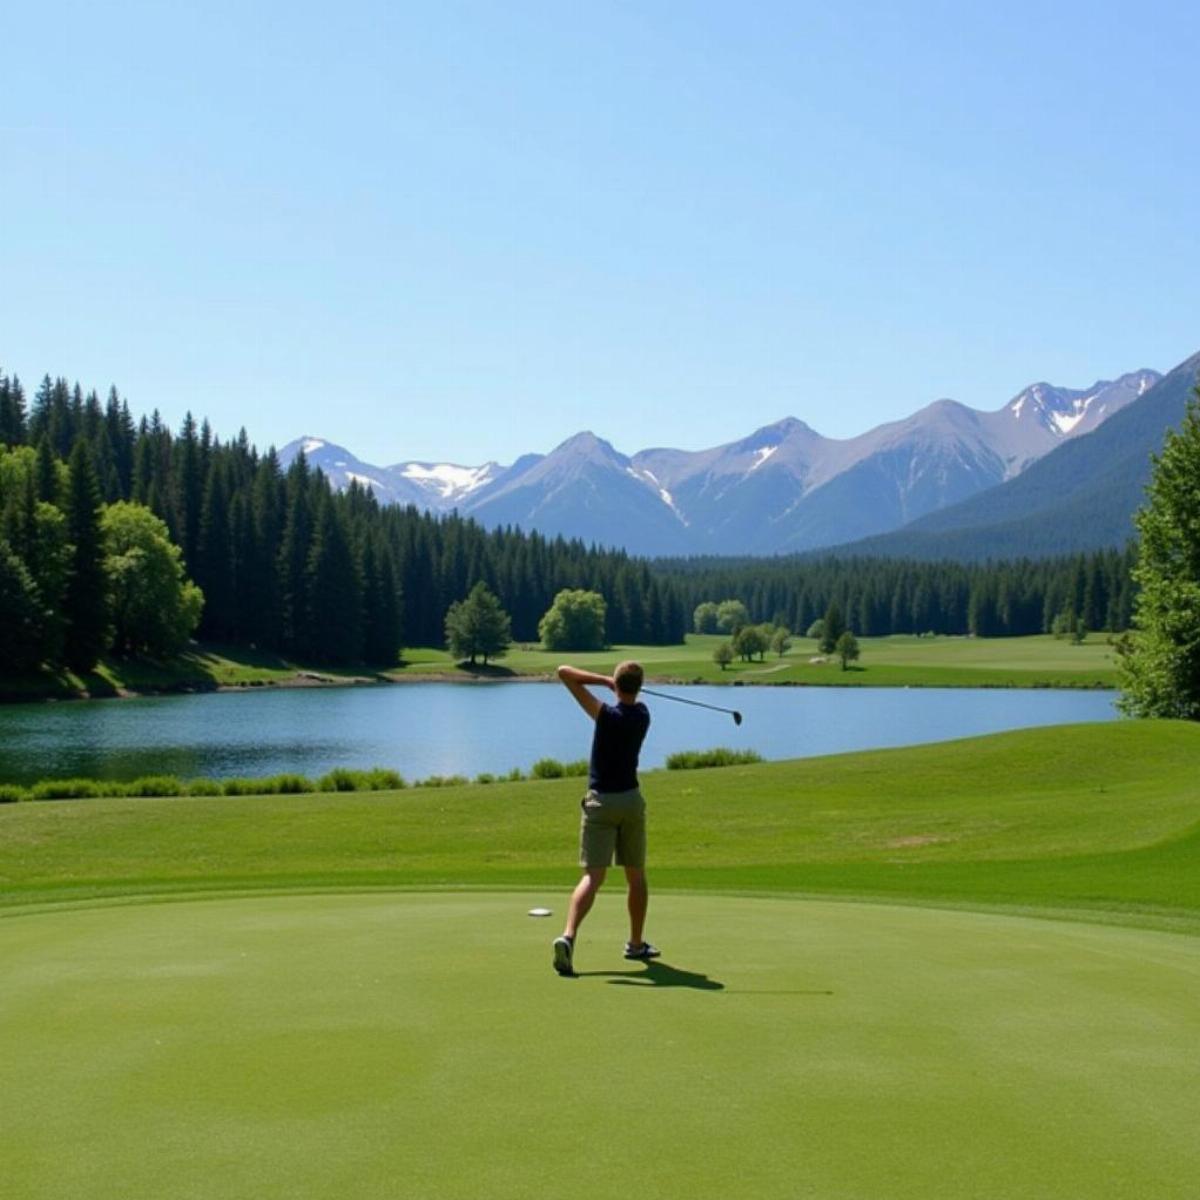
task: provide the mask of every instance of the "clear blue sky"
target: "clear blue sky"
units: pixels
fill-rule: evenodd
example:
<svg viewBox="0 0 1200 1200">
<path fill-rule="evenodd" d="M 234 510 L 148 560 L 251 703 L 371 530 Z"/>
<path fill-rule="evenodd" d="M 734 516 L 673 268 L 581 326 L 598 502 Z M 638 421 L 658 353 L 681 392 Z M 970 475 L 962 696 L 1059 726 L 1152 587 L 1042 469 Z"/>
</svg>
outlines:
<svg viewBox="0 0 1200 1200">
<path fill-rule="evenodd" d="M 45 371 L 103 389 L 115 382 L 137 412 L 157 406 L 174 426 L 190 408 L 227 436 L 243 425 L 260 445 L 318 433 L 377 463 L 412 458 L 507 461 L 589 427 L 621 448 L 714 446 L 789 413 L 831 436 L 850 436 L 944 396 L 992 409 L 1038 378 L 1074 387 L 1146 365 L 1165 370 L 1200 347 L 1200 129 L 1197 75 L 1200 11 L 1194 3 L 634 3 L 321 3 L 46 3 L 7 6 L 0 86 L 0 366 L 33 386 Z"/>
</svg>

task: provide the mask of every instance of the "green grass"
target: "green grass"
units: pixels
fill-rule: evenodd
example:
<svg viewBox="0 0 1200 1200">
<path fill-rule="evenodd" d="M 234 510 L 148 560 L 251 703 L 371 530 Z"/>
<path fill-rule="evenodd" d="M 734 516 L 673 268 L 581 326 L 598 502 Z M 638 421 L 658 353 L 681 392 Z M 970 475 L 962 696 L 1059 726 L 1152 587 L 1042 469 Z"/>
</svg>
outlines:
<svg viewBox="0 0 1200 1200">
<path fill-rule="evenodd" d="M 0 699 L 16 701 L 45 698 L 112 697 L 127 694 L 209 690 L 229 688 L 361 683 L 387 681 L 385 673 L 373 667 L 334 668 L 298 662 L 272 652 L 209 644 L 195 646 L 167 661 L 110 657 L 101 661 L 93 672 L 82 674 L 65 671 L 44 671 L 0 679 Z"/>
<path fill-rule="evenodd" d="M 505 657 L 476 674 L 491 676 L 549 676 L 562 660 L 593 670 L 609 673 L 623 657 L 642 661 L 650 680 L 681 682 L 875 686 L 1111 687 L 1117 680 L 1115 651 L 1103 635 L 1093 634 L 1079 646 L 1047 635 L 990 639 L 900 636 L 860 639 L 863 657 L 844 672 L 836 659 L 823 660 L 813 639 L 798 638 L 782 659 L 768 651 L 763 661 L 735 662 L 724 671 L 712 661 L 712 652 L 725 638 L 709 635 L 689 635 L 684 646 L 616 646 L 605 651 L 582 653 L 547 652 L 538 647 L 515 646 Z M 473 674 L 440 649 L 418 648 L 405 651 L 405 667 L 396 675 L 462 679 Z"/>
<path fill-rule="evenodd" d="M 1085 911 L 1100 919 L 1137 920 L 1169 929 L 1200 924 L 1200 785 L 1196 781 L 1200 728 L 1190 723 L 1121 723 L 1030 730 L 922 747 L 697 771 L 646 773 L 643 783 L 651 804 L 655 885 L 681 889 L 784 892 L 911 901 Z M 580 783 L 565 779 L 387 792 L 229 798 L 112 799 L 0 806 L 0 904 L 219 889 L 390 887 L 517 887 L 559 884 L 569 876 Z"/>
<path fill-rule="evenodd" d="M 5 1200 L 84 1195 L 91 1200 L 282 1198 L 499 1197 L 599 1196 L 704 1197 L 958 1200 L 962 1197 L 1192 1197 L 1200 1165 L 1195 1047 L 1200 1036 L 1200 725 L 1128 722 L 1022 731 L 931 746 L 644 776 L 651 823 L 651 936 L 666 952 L 654 966 L 623 961 L 624 899 L 619 884 L 605 888 L 579 942 L 575 981 L 552 974 L 548 948 L 573 879 L 580 781 L 564 779 L 378 793 L 98 800 L 0 806 L 0 1093 L 6 1097 Z M 552 922 L 524 916 L 534 904 L 556 909 Z M 607 1106 L 591 1094 L 600 1079 L 611 1091 Z"/>
<path fill-rule="evenodd" d="M 558 888 L 504 894 L 281 896 L 66 911 L 0 923 L 6 1198 L 354 1200 L 597 1197 L 861 1198 L 865 1200 L 1191 1198 L 1200 1170 L 1197 988 L 1200 966 L 1195 940 L 1153 932 L 886 906 L 669 895 L 654 900 L 654 930 L 670 957 L 651 968 L 622 961 L 623 906 L 620 894 L 602 895 L 578 950 L 580 978 L 562 981 L 548 969 L 553 922 L 528 919 L 531 904 L 561 905 Z"/>
<path fill-rule="evenodd" d="M 1093 634 L 1080 646 L 1048 636 L 996 639 L 902 636 L 860 639 L 862 659 L 844 672 L 837 660 L 821 661 L 815 641 L 799 637 L 782 659 L 769 652 L 763 661 L 735 662 L 724 671 L 712 661 L 712 652 L 724 637 L 689 634 L 683 646 L 615 646 L 600 652 L 574 653 L 548 652 L 537 646 L 515 645 L 501 660 L 471 668 L 457 662 L 442 648 L 405 649 L 401 664 L 391 667 L 330 668 L 297 662 L 273 653 L 228 646 L 200 645 L 166 663 L 108 658 L 91 674 L 43 673 L 0 680 L 0 699 L 24 700 L 233 688 L 375 683 L 409 679 L 464 680 L 524 677 L 549 678 L 564 659 L 589 669 L 610 672 L 623 657 L 643 662 L 650 681 L 863 686 L 1112 687 L 1116 685 L 1116 653 L 1103 635 Z"/>
</svg>

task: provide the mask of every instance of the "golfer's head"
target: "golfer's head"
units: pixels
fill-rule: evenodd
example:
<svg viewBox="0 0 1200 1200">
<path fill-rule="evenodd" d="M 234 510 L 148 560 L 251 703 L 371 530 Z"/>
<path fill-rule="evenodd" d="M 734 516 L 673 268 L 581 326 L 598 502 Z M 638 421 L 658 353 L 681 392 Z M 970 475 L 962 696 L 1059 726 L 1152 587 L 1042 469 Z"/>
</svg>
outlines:
<svg viewBox="0 0 1200 1200">
<path fill-rule="evenodd" d="M 614 673 L 614 681 L 618 694 L 624 697 L 635 698 L 643 685 L 644 674 L 641 665 L 634 661 L 624 661 L 619 664 Z"/>
</svg>

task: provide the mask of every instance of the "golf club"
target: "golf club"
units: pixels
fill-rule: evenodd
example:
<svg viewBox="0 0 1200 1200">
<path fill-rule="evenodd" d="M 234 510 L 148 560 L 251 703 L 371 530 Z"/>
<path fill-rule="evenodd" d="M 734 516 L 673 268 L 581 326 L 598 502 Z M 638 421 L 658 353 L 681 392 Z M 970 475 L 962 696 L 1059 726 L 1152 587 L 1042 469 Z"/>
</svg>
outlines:
<svg viewBox="0 0 1200 1200">
<path fill-rule="evenodd" d="M 732 715 L 736 725 L 741 726 L 743 718 L 742 714 L 738 711 L 696 701 L 677 696 L 659 692 L 643 687 L 641 693 L 664 699 Z"/>
</svg>

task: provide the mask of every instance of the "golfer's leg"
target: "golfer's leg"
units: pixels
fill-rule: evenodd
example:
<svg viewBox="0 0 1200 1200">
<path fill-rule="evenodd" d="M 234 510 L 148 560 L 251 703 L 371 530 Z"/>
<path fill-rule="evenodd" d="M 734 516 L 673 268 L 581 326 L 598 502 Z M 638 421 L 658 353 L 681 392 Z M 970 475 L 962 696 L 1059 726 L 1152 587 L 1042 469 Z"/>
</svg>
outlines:
<svg viewBox="0 0 1200 1200">
<path fill-rule="evenodd" d="M 579 925 L 591 909 L 596 895 L 606 876 L 606 867 L 589 867 L 575 888 L 570 900 L 567 924 L 563 934 L 574 939 Z"/>
<path fill-rule="evenodd" d="M 644 940 L 644 927 L 648 906 L 648 886 L 644 868 L 636 867 L 624 867 L 628 886 L 628 908 L 630 923 L 630 943 L 635 946 L 641 946 Z"/>
</svg>

